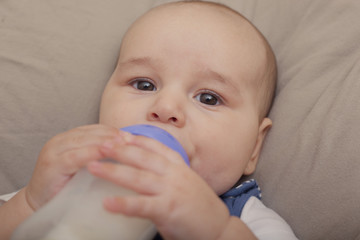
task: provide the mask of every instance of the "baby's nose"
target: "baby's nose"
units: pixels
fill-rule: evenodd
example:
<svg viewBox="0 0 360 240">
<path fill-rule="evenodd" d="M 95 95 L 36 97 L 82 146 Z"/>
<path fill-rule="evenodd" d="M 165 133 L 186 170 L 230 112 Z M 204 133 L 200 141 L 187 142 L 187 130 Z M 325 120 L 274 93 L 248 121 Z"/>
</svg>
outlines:
<svg viewBox="0 0 360 240">
<path fill-rule="evenodd" d="M 161 96 L 156 100 L 154 104 L 149 111 L 147 116 L 149 121 L 158 121 L 162 123 L 166 123 L 171 124 L 177 127 L 183 127 L 185 123 L 184 106 L 184 105 L 181 100 L 168 94 L 167 96 Z"/>
</svg>

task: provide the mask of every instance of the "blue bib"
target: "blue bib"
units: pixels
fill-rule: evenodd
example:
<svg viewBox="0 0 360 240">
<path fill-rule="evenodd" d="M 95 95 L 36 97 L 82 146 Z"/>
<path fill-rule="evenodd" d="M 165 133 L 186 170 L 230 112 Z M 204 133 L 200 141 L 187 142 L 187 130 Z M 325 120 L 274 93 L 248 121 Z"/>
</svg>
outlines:
<svg viewBox="0 0 360 240">
<path fill-rule="evenodd" d="M 248 199 L 253 196 L 259 198 L 257 199 L 261 200 L 261 192 L 259 187 L 254 179 L 251 179 L 241 184 L 236 187 L 231 189 L 219 197 L 224 201 L 230 212 L 230 215 L 240 217 L 244 206 Z"/>
</svg>

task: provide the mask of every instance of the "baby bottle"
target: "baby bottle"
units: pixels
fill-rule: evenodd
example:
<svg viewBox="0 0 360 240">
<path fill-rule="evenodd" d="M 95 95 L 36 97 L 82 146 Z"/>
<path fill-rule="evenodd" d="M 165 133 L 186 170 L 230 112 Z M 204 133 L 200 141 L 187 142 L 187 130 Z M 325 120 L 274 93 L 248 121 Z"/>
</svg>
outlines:
<svg viewBox="0 0 360 240">
<path fill-rule="evenodd" d="M 93 240 L 104 239 L 109 240 L 113 239 L 120 240 L 144 240 L 151 239 L 156 235 L 156 230 L 153 224 L 150 220 L 110 213 L 103 208 L 102 202 L 105 197 L 115 195 L 120 196 L 124 195 L 137 194 L 132 191 L 91 175 L 84 167 L 79 171 L 59 193 L 50 201 L 19 226 L 12 236 L 12 240 L 81 240 Z M 189 165 L 189 161 L 185 151 L 177 140 L 171 135 L 163 129 L 149 125 L 135 125 L 121 129 L 136 135 L 141 135 L 155 139 L 166 145 L 179 153 L 183 158 L 185 162 Z"/>
</svg>

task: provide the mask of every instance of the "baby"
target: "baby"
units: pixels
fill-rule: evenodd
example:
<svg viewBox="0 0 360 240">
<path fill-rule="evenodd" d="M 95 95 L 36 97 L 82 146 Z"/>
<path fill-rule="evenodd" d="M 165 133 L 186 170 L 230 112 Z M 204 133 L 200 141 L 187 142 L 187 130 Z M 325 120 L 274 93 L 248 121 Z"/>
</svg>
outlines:
<svg viewBox="0 0 360 240">
<path fill-rule="evenodd" d="M 191 1 L 165 4 L 151 10 L 137 20 L 129 29 L 123 39 L 117 66 L 104 91 L 100 109 L 100 124 L 76 128 L 56 136 L 45 145 L 39 156 L 31 181 L 10 200 L 0 208 L 0 219 L 7 219 L 0 233 L 0 239 L 7 239 L 17 225 L 56 195 L 78 170 L 85 165 L 92 174 L 139 193 L 139 195 L 128 197 L 110 196 L 104 200 L 104 208 L 114 213 L 151 219 L 164 239 L 286 239 L 296 239 L 289 226 L 274 212 L 263 205 L 259 199 L 260 193 L 254 180 L 236 185 L 241 176 L 253 174 L 256 166 L 263 141 L 273 122 L 266 117 L 270 108 L 276 83 L 276 64 L 272 50 L 263 36 L 248 20 L 230 8 L 216 3 Z M 122 132 L 119 128 L 134 124 L 150 124 L 165 129 L 178 139 L 188 154 L 190 161 L 190 169 L 183 161 L 180 155 L 155 140 Z M 104 158 L 110 158 L 123 164 L 97 161 Z"/>
</svg>

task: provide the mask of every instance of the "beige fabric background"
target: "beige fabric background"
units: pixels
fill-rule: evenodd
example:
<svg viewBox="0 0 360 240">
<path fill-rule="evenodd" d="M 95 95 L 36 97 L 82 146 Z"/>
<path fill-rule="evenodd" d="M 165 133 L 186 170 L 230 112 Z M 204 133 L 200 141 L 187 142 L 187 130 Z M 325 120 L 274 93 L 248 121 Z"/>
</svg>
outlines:
<svg viewBox="0 0 360 240">
<path fill-rule="evenodd" d="M 272 0 L 220 0 L 247 16 L 267 37 L 274 49 L 278 59 L 279 77 L 276 100 L 271 115 L 274 125 L 266 141 L 255 177 L 262 188 L 264 202 L 287 220 L 300 239 L 360 239 L 360 183 L 360 142 L 358 138 L 360 131 L 360 23 L 360 2 L 356 0 Z M 77 126 L 97 122 L 98 105 L 103 88 L 115 65 L 121 37 L 130 23 L 149 8 L 164 1 L 73 0 L 1 0 L 0 5 L 0 195 L 23 187 L 30 178 L 39 152 L 45 142 L 56 134 Z"/>
</svg>

